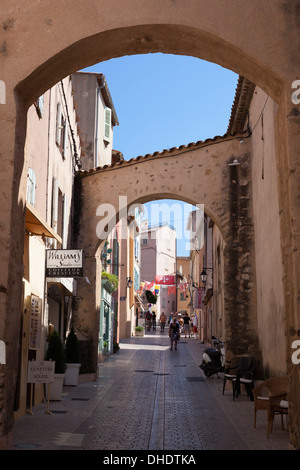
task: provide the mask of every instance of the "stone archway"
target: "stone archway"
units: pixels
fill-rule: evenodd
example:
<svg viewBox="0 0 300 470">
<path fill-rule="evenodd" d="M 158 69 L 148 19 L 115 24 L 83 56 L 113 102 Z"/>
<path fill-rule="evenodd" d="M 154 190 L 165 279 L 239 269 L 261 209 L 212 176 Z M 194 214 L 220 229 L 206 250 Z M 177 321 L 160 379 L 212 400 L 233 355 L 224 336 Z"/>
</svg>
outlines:
<svg viewBox="0 0 300 470">
<path fill-rule="evenodd" d="M 287 357 L 291 357 L 291 342 L 299 337 L 299 308 L 300 240 L 298 235 L 300 228 L 298 188 L 299 172 L 298 157 L 300 116 L 298 107 L 291 101 L 292 83 L 298 78 L 299 68 L 298 39 L 299 33 L 299 6 L 297 0 L 255 0 L 244 4 L 242 10 L 236 1 L 220 1 L 212 8 L 209 0 L 190 0 L 180 3 L 173 0 L 132 2 L 128 0 L 111 0 L 110 2 L 67 0 L 55 8 L 50 0 L 45 0 L 42 5 L 38 2 L 24 1 L 21 10 L 16 0 L 3 1 L 1 7 L 2 20 L 0 34 L 1 83 L 5 83 L 5 97 L 1 96 L 0 115 L 2 133 L 0 147 L 2 162 L 1 182 L 2 192 L 2 234 L 0 251 L 2 262 L 0 277 L 0 334 L 7 346 L 8 363 L 1 379 L 2 393 L 0 399 L 6 411 L 5 420 L 0 423 L 2 441 L 6 443 L 12 431 L 13 399 L 18 352 L 14 341 L 19 329 L 22 270 L 23 234 L 21 230 L 16 233 L 15 227 L 24 226 L 24 209 L 25 179 L 23 173 L 23 152 L 26 134 L 26 114 L 28 106 L 44 91 L 63 77 L 85 66 L 114 57 L 129 54 L 159 52 L 190 55 L 214 62 L 243 75 L 269 93 L 279 105 L 276 133 L 278 153 L 277 160 L 279 195 L 281 211 L 281 247 L 283 260 L 286 318 L 286 338 Z M 288 365 L 294 399 L 291 405 L 293 444 L 300 448 L 299 399 L 298 389 L 299 375 L 297 370 L 289 358 Z"/>
<path fill-rule="evenodd" d="M 97 344 L 97 327 L 99 320 L 101 262 L 99 258 L 98 249 L 110 232 L 110 221 L 108 216 L 102 217 L 107 211 L 116 215 L 115 224 L 121 216 L 126 217 L 130 206 L 150 200 L 169 198 L 182 200 L 194 204 L 203 204 L 205 212 L 214 220 L 224 237 L 226 246 L 224 255 L 225 273 L 225 310 L 227 358 L 239 354 L 248 354 L 250 345 L 254 355 L 259 355 L 258 347 L 256 317 L 255 262 L 253 238 L 254 228 L 252 217 L 251 150 L 251 140 L 247 134 L 219 138 L 164 152 L 160 154 L 136 159 L 98 169 L 81 172 L 78 176 L 80 192 L 75 199 L 80 200 L 81 213 L 77 222 L 80 228 L 77 240 L 78 248 L 84 249 L 85 259 L 85 271 L 88 278 L 94 280 L 90 286 L 84 280 L 78 281 L 78 294 L 81 299 L 76 316 L 77 325 L 89 340 L 91 344 Z M 96 370 L 97 356 L 91 362 L 92 372 Z M 234 158 L 239 161 L 239 166 L 230 166 Z M 246 280 L 244 275 L 246 271 L 251 273 Z"/>
</svg>

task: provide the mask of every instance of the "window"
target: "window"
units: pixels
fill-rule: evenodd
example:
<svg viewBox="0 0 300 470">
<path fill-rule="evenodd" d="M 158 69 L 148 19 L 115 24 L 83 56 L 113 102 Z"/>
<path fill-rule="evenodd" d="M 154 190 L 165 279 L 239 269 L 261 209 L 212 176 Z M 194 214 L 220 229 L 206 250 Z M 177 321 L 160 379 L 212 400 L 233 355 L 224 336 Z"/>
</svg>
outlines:
<svg viewBox="0 0 300 470">
<path fill-rule="evenodd" d="M 57 105 L 56 129 L 56 143 L 60 150 L 63 157 L 64 159 L 66 156 L 67 141 L 68 131 L 68 125 L 67 121 L 64 116 L 62 110 L 62 106 L 60 102 L 58 102 Z"/>
<path fill-rule="evenodd" d="M 108 144 L 111 140 L 111 109 L 107 107 L 105 107 L 104 113 L 105 111 L 104 120 L 104 141 L 108 142 Z"/>
<path fill-rule="evenodd" d="M 41 95 L 35 102 L 34 104 L 36 108 L 37 113 L 40 119 L 41 118 L 43 117 L 44 103 L 44 95 Z"/>
<path fill-rule="evenodd" d="M 34 170 L 32 168 L 28 168 L 27 177 L 27 184 L 26 201 L 33 206 L 35 205 L 35 196 L 36 182 L 36 178 Z"/>
</svg>

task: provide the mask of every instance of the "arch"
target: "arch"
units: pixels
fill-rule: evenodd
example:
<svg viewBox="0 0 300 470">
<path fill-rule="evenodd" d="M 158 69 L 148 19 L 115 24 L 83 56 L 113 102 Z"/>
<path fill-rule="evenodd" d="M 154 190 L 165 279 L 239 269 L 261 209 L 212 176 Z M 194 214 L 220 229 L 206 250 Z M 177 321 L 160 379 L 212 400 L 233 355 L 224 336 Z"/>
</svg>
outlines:
<svg viewBox="0 0 300 470">
<path fill-rule="evenodd" d="M 0 58 L 3 63 L 1 80 L 6 84 L 6 104 L 0 106 L 1 129 L 3 137 L 0 144 L 0 154 L 5 156 L 7 164 L 1 174 L 1 186 L 4 194 L 2 208 L 7 220 L 2 232 L 1 258 L 6 261 L 0 281 L 2 297 L 0 330 L 8 345 L 13 344 L 18 332 L 14 325 L 19 324 L 19 303 L 21 295 L 22 259 L 23 242 L 21 233 L 15 234 L 15 226 L 21 226 L 24 219 L 24 196 L 23 153 L 26 129 L 26 112 L 28 107 L 40 94 L 62 78 L 77 69 L 104 60 L 128 54 L 160 52 L 191 55 L 216 63 L 246 77 L 267 92 L 279 105 L 277 128 L 279 197 L 282 210 L 281 223 L 281 246 L 284 263 L 284 280 L 286 311 L 287 357 L 290 353 L 289 339 L 294 339 L 299 327 L 299 292 L 300 241 L 298 234 L 300 229 L 298 187 L 299 170 L 298 159 L 300 118 L 299 111 L 291 101 L 291 85 L 298 76 L 300 58 L 298 52 L 299 22 L 300 9 L 297 0 L 254 0 L 243 3 L 243 8 L 235 1 L 220 1 L 212 8 L 209 0 L 189 0 L 182 2 L 167 0 L 160 2 L 153 0 L 134 2 L 130 0 L 91 1 L 66 0 L 55 8 L 50 0 L 39 2 L 24 1 L 20 10 L 18 0 L 11 0 L 8 9 L 6 1 L 2 7 L 2 21 L 0 49 Z M 8 346 L 9 352 L 11 376 L 1 380 L 1 388 L 4 381 L 7 388 L 14 389 L 14 379 L 17 362 L 17 352 Z M 300 406 L 297 369 L 288 362 L 295 398 L 291 414 L 295 416 L 295 405 Z M 12 429 L 12 397 L 6 399 L 7 419 L 3 427 L 5 440 Z M 294 430 L 293 444 L 299 448 L 300 437 L 299 411 L 292 426 Z"/>
<path fill-rule="evenodd" d="M 170 54 L 191 56 L 217 64 L 247 78 L 267 92 L 277 102 L 283 87 L 282 79 L 273 70 L 269 69 L 262 63 L 235 44 L 225 41 L 219 37 L 197 28 L 180 24 L 140 24 L 136 26 L 126 27 L 108 30 L 80 39 L 40 64 L 26 77 L 17 84 L 17 90 L 30 106 L 42 93 L 66 76 L 78 70 L 109 59 L 128 55 L 156 53 L 160 52 Z"/>
<path fill-rule="evenodd" d="M 92 342 L 96 342 L 96 338 L 99 310 L 99 275 L 101 264 L 100 250 L 106 238 L 118 220 L 122 218 L 127 219 L 128 210 L 133 204 L 160 199 L 177 199 L 197 205 L 204 205 L 204 211 L 211 216 L 218 227 L 225 240 L 224 262 L 225 266 L 225 307 L 227 356 L 246 353 L 250 344 L 258 355 L 258 344 L 255 320 L 255 291 L 252 287 L 255 283 L 253 232 L 251 182 L 251 140 L 244 134 L 233 136 L 226 136 L 157 154 L 130 160 L 122 163 L 86 171 L 81 171 L 77 177 L 77 200 L 81 197 L 79 222 L 80 229 L 77 239 L 78 246 L 85 251 L 85 270 L 89 279 L 94 279 L 96 287 L 90 288 L 84 280 L 78 282 L 78 291 L 82 301 L 76 314 L 77 322 Z M 253 275 L 245 280 L 244 270 L 249 268 Z M 240 163 L 239 168 L 230 164 L 236 158 Z"/>
<path fill-rule="evenodd" d="M 159 154 L 130 160 L 121 164 L 116 164 L 99 169 L 80 172 L 82 206 L 81 211 L 81 233 L 78 240 L 84 246 L 89 248 L 89 255 L 94 255 L 103 239 L 97 235 L 96 228 L 102 215 L 107 208 L 113 210 L 117 223 L 120 211 L 126 215 L 129 207 L 136 203 L 142 203 L 155 199 L 178 199 L 194 205 L 204 204 L 204 210 L 218 226 L 226 243 L 230 237 L 229 213 L 230 209 L 230 195 L 228 190 L 230 186 L 229 169 L 228 164 L 235 158 L 244 162 L 244 169 L 249 168 L 251 149 L 251 144 L 244 134 L 220 137 L 188 146 L 163 152 Z M 111 221 L 107 220 L 103 225 L 103 229 Z"/>
</svg>

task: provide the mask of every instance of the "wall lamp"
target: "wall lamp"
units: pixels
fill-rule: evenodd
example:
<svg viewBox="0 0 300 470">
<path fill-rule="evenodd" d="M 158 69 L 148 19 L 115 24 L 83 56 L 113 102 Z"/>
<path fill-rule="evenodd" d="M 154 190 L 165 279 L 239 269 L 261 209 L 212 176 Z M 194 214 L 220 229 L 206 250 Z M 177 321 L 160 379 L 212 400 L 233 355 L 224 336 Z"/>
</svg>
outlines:
<svg viewBox="0 0 300 470">
<path fill-rule="evenodd" d="M 200 275 L 202 283 L 205 285 L 206 283 L 207 275 L 206 270 L 210 270 L 213 271 L 213 268 L 203 268 L 203 269 Z"/>
<path fill-rule="evenodd" d="M 127 277 L 129 278 L 126 278 L 127 287 L 130 288 L 133 286 L 133 282 L 131 278 L 132 277 Z"/>
</svg>

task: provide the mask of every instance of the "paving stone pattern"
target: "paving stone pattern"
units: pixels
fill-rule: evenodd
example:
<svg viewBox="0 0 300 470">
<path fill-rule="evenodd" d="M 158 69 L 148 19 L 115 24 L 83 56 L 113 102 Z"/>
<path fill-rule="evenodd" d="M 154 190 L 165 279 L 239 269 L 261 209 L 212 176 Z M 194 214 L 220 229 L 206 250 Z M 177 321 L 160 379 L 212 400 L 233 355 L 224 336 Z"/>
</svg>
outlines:
<svg viewBox="0 0 300 470">
<path fill-rule="evenodd" d="M 81 383 L 76 387 L 65 387 L 62 401 L 51 403 L 52 416 L 45 415 L 46 403 L 33 408 L 33 416 L 27 415 L 16 421 L 14 449 L 47 450 L 129 450 L 162 451 L 231 450 L 288 449 L 288 432 L 281 430 L 280 421 L 276 422 L 270 439 L 266 439 L 266 416 L 262 411 L 258 418 L 257 429 L 253 430 L 253 404 L 245 394 L 233 402 L 230 388 L 222 395 L 222 374 L 217 378 L 205 378 L 199 366 L 204 347 L 196 338 L 183 338 L 176 351 L 170 351 L 167 334 L 161 334 L 158 330 L 141 338 L 132 338 L 121 342 L 119 352 L 113 355 L 100 366 L 99 378 L 95 382 Z"/>
</svg>

